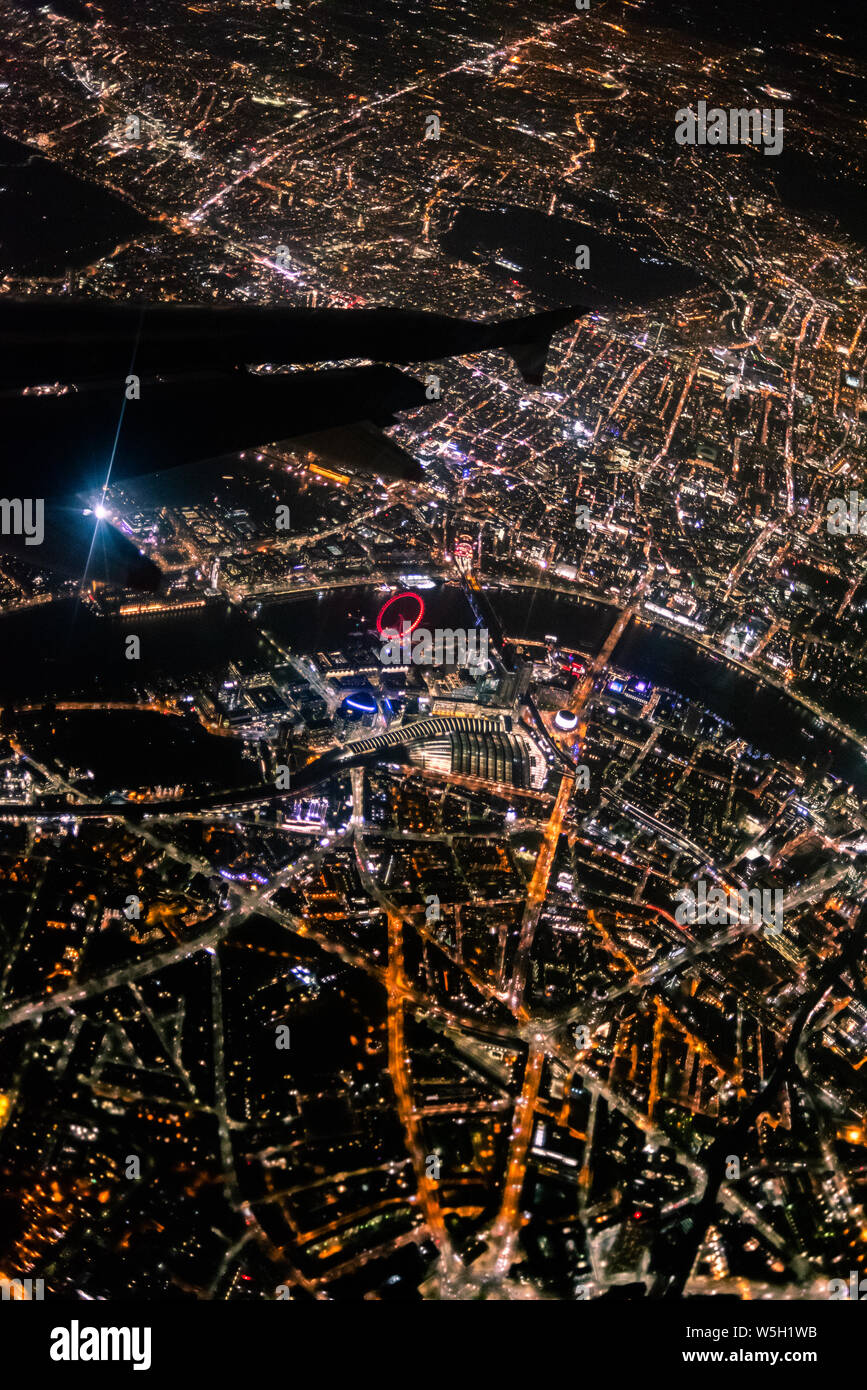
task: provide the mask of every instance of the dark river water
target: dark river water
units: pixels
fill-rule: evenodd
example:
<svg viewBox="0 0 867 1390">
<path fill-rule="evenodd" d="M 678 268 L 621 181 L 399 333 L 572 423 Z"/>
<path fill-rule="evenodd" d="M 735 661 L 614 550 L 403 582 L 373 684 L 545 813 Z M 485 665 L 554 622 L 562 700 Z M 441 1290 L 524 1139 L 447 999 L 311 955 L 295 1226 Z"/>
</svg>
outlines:
<svg viewBox="0 0 867 1390">
<path fill-rule="evenodd" d="M 243 757 L 243 746 L 239 741 L 207 733 L 193 714 L 186 716 L 166 715 L 154 712 L 90 711 L 35 712 L 16 716 L 16 726 L 26 747 L 41 759 L 59 758 L 63 766 L 73 766 L 84 775 L 75 781 L 90 793 L 106 794 L 146 787 L 212 784 L 222 787 L 248 783 L 255 779 L 254 763 Z"/>
<path fill-rule="evenodd" d="M 142 620 L 98 618 L 71 601 L 0 618 L 0 636 L 7 659 L 0 668 L 0 703 L 46 698 L 136 699 L 145 683 L 180 692 L 191 691 L 198 681 L 224 675 L 231 659 L 269 652 L 252 622 L 221 603 L 191 613 Z M 703 703 L 761 751 L 828 770 L 867 790 L 867 766 L 855 747 L 829 730 L 819 730 L 812 716 L 784 694 L 740 675 L 697 649 L 687 641 L 662 630 L 633 624 L 623 635 L 612 659 L 617 666 Z M 377 615 L 387 595 L 361 585 L 264 603 L 258 623 L 297 652 L 329 651 L 340 647 L 348 638 L 374 632 Z M 614 619 L 614 610 L 603 604 L 577 602 L 564 595 L 529 588 L 488 592 L 506 636 L 539 640 L 552 635 L 563 644 L 591 654 L 599 649 Z M 468 604 L 457 587 L 420 590 L 425 603 L 425 627 L 472 625 Z M 142 637 L 141 662 L 126 661 L 124 637 L 131 631 Z"/>
<path fill-rule="evenodd" d="M 765 753 L 829 770 L 867 790 L 867 765 L 856 747 L 829 729 L 820 730 L 810 713 L 776 688 L 751 680 L 709 656 L 688 641 L 663 629 L 633 623 L 627 628 L 613 654 L 613 663 L 631 673 L 667 687 L 699 702 L 730 723 L 739 734 Z M 614 621 L 614 611 L 603 605 L 576 604 L 567 596 L 531 589 L 497 595 L 493 604 L 503 623 L 506 634 L 536 639 L 552 634 L 565 645 L 597 651 Z"/>
<path fill-rule="evenodd" d="M 172 685 L 182 693 L 187 682 L 222 672 L 233 657 L 254 655 L 261 647 L 256 631 L 243 617 L 220 604 L 167 617 L 114 619 L 99 618 L 73 599 L 0 617 L 0 633 L 5 657 L 0 674 L 0 702 L 21 702 L 52 697 L 60 699 L 132 699 L 144 686 L 154 683 Z M 125 637 L 130 633 L 141 637 L 141 659 L 126 660 Z"/>
</svg>

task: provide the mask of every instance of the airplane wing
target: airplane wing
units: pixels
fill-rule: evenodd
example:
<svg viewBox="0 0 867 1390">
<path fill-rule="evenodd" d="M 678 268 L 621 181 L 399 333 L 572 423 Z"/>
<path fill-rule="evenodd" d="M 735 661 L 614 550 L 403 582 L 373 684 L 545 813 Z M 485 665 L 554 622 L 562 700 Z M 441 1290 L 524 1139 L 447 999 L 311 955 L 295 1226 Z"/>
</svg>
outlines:
<svg viewBox="0 0 867 1390">
<path fill-rule="evenodd" d="M 500 349 L 509 352 L 527 382 L 540 384 L 552 336 L 592 311 L 585 304 L 484 321 L 456 318 L 425 310 L 307 308 L 288 305 L 222 305 L 202 306 L 56 297 L 25 299 L 0 298 L 0 381 L 5 387 L 121 376 L 128 373 L 185 375 L 192 369 L 213 373 L 240 365 L 299 365 L 357 360 L 406 365 Z"/>
<path fill-rule="evenodd" d="M 29 563 L 46 567 L 68 578 L 86 578 L 125 588 L 156 592 L 162 582 L 162 572 L 132 541 L 114 526 L 98 518 L 74 499 L 62 501 L 44 501 L 39 530 L 31 529 L 31 534 L 0 533 L 0 552 L 15 556 Z"/>
<path fill-rule="evenodd" d="M 422 477 L 418 463 L 380 433 L 380 427 L 394 423 L 398 413 L 427 403 L 423 384 L 394 368 L 364 367 L 260 376 L 243 371 L 141 379 L 138 398 L 128 400 L 122 383 L 87 383 L 59 394 L 8 394 L 0 397 L 0 433 L 4 446 L 0 467 L 0 494 L 12 506 L 25 487 L 31 504 L 42 505 L 44 524 L 41 537 L 6 525 L 0 500 L 0 550 L 67 575 L 92 578 L 133 588 L 158 589 L 162 572 L 119 530 L 84 509 L 71 493 L 100 497 L 107 484 L 280 441 L 296 440 L 295 453 L 312 455 L 329 469 L 412 480 Z"/>
<path fill-rule="evenodd" d="M 372 421 L 364 420 L 355 424 L 320 431 L 296 438 L 291 441 L 291 450 L 301 460 L 313 461 L 341 473 L 345 471 L 371 474 L 383 478 L 418 481 L 424 476 L 419 462 L 389 439 Z"/>
<path fill-rule="evenodd" d="M 21 459 L 28 458 L 28 487 L 48 496 L 103 487 L 109 474 L 112 482 L 364 421 L 382 425 L 394 423 L 398 413 L 427 404 L 424 386 L 413 377 L 388 367 L 364 367 L 258 376 L 244 371 L 141 379 L 138 398 L 127 400 L 123 385 L 87 384 L 61 395 L 11 395 L 0 399 L 0 432 L 5 448 L 0 467 L 0 492 L 21 488 Z"/>
<path fill-rule="evenodd" d="M 423 383 L 390 365 L 301 370 L 302 364 L 348 360 L 407 364 L 500 349 L 509 352 L 527 383 L 540 384 L 552 335 L 588 312 L 582 305 L 489 322 L 456 319 L 428 311 L 307 309 L 288 306 L 191 306 L 57 298 L 22 300 L 3 297 L 0 306 L 0 548 L 66 573 L 97 574 L 132 587 L 156 588 L 160 573 L 126 537 L 67 498 L 74 494 L 102 496 L 108 483 L 270 444 L 295 440 L 295 452 L 328 470 L 418 481 L 421 466 L 380 432 L 399 415 L 429 403 Z M 23 504 L 22 490 L 44 507 L 44 534 L 39 541 L 8 524 L 7 511 Z"/>
</svg>

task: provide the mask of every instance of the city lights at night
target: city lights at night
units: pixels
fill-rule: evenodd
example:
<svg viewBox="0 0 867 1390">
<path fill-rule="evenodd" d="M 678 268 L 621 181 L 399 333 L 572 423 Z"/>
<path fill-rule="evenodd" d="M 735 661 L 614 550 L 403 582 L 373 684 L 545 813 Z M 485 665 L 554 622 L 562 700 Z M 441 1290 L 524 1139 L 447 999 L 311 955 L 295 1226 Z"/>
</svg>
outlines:
<svg viewBox="0 0 867 1390">
<path fill-rule="evenodd" d="M 376 1375 L 436 1373 L 426 1348 L 451 1356 L 449 1376 L 496 1378 L 491 1328 L 480 1323 L 469 1352 L 425 1328 L 422 1360 L 405 1309 L 443 1302 L 565 1303 L 582 1377 L 600 1360 L 627 1377 L 719 1362 L 853 1374 L 858 1321 L 835 1304 L 867 1300 L 867 252 L 863 211 L 867 42 L 857 6 L 757 0 L 464 0 L 416 5 L 395 0 L 0 0 L 0 869 L 0 1306 L 6 1345 L 58 1380 L 106 1360 L 153 1375 L 286 1375 L 286 1345 L 317 1338 L 314 1304 L 354 1305 Z M 328 1329 L 325 1354 L 354 1356 L 358 1341 Z M 401 1304 L 383 1340 L 374 1303 Z"/>
</svg>

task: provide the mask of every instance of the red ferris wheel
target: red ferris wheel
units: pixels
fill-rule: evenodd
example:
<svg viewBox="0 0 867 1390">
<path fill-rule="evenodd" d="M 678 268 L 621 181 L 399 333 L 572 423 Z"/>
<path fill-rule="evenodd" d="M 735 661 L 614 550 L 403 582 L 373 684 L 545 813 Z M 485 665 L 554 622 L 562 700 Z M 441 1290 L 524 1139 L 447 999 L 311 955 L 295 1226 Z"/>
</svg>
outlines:
<svg viewBox="0 0 867 1390">
<path fill-rule="evenodd" d="M 405 591 L 391 596 L 382 607 L 377 617 L 376 623 L 377 631 L 380 636 L 389 637 L 396 636 L 401 637 L 406 632 L 412 633 L 421 622 L 425 611 L 424 602 L 418 594 L 410 591 Z M 400 627 L 385 627 L 383 621 L 386 614 L 394 605 L 403 605 L 408 601 L 417 605 L 417 612 L 413 620 L 408 615 L 403 614 Z M 398 609 L 392 619 L 401 617 L 403 609 Z"/>
</svg>

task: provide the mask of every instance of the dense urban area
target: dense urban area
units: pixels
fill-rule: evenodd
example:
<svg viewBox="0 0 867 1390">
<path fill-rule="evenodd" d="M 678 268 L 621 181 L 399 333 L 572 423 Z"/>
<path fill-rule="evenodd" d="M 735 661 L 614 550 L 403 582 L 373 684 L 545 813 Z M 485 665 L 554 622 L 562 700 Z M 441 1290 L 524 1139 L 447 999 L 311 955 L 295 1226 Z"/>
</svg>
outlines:
<svg viewBox="0 0 867 1390">
<path fill-rule="evenodd" d="M 573 304 L 576 319 L 554 338 L 541 385 L 526 381 L 505 349 L 411 364 L 427 395 L 383 436 L 420 467 L 415 481 L 378 473 L 308 435 L 114 483 L 78 498 L 160 567 L 161 591 L 142 593 L 57 572 L 34 552 L 0 561 L 0 1276 L 80 1299 L 377 1299 L 818 1298 L 867 1271 L 867 913 L 867 396 L 867 254 L 858 217 L 867 71 L 853 39 L 817 12 L 807 29 L 768 29 L 738 5 L 714 32 L 700 4 L 463 0 L 457 4 L 122 0 L 0 2 L 0 295 L 344 309 L 413 308 L 487 322 Z M 678 113 L 698 104 L 780 112 L 783 149 L 676 141 Z M 323 371 L 355 363 L 337 341 Z M 147 411 L 147 384 L 123 409 Z M 301 371 L 275 360 L 258 374 Z"/>
</svg>

